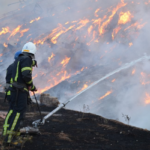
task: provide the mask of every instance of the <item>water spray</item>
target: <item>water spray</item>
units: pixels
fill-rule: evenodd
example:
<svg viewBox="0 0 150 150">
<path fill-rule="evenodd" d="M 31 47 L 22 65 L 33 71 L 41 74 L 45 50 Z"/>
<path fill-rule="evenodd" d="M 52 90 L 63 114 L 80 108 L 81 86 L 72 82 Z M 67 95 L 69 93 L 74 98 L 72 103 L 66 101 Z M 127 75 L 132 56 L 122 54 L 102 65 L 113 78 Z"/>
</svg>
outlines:
<svg viewBox="0 0 150 150">
<path fill-rule="evenodd" d="M 113 75 L 121 71 L 129 68 L 140 62 L 144 60 L 150 60 L 150 56 L 148 56 L 145 54 L 144 56 L 140 58 L 129 63 L 127 63 L 121 67 L 106 75 L 100 79 L 96 81 L 89 86 L 85 89 L 79 93 L 74 96 L 70 99 L 63 103 L 62 103 L 55 109 L 51 112 L 46 115 L 41 121 L 41 119 L 37 120 L 32 123 L 34 126 L 34 127 L 38 127 L 40 125 L 44 125 L 46 120 L 50 117 L 55 113 L 60 110 L 60 109 L 64 107 L 70 102 L 80 95 L 94 86 L 100 82 Z"/>
</svg>

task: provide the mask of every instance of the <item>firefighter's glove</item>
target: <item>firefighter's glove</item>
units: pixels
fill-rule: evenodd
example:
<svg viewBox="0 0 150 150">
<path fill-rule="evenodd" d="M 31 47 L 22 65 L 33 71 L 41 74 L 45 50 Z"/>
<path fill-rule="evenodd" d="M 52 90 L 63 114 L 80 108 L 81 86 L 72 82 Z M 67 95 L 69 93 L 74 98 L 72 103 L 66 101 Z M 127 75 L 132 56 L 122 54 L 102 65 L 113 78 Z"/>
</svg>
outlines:
<svg viewBox="0 0 150 150">
<path fill-rule="evenodd" d="M 31 91 L 37 91 L 37 88 L 33 85 L 31 89 Z"/>
<path fill-rule="evenodd" d="M 32 103 L 32 99 L 30 98 L 28 98 L 27 103 L 27 105 L 31 105 Z"/>
<path fill-rule="evenodd" d="M 32 67 L 36 67 L 34 66 L 38 67 L 37 62 L 36 60 L 32 60 Z"/>
</svg>

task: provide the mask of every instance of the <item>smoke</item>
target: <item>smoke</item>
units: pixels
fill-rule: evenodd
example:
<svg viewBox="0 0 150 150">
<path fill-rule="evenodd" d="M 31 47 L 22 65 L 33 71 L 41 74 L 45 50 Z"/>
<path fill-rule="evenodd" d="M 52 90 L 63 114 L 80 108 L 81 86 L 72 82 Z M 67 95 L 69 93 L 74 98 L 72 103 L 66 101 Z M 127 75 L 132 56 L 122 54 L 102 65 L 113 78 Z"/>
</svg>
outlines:
<svg viewBox="0 0 150 150">
<path fill-rule="evenodd" d="M 150 46 L 149 42 L 150 36 L 149 26 L 150 2 L 147 0 L 132 1 L 126 0 L 122 1 L 116 0 L 109 1 L 107 3 L 101 0 L 84 0 L 80 1 L 76 0 L 50 1 L 47 0 L 43 1 L 38 0 L 31 3 L 22 1 L 20 10 L 19 10 L 12 15 L 11 14 L 2 19 L 0 27 L 9 27 L 9 32 L 0 36 L 1 40 L 1 45 L 0 54 L 4 55 L 0 57 L 1 72 L 1 84 L 4 84 L 5 71 L 8 65 L 13 62 L 13 56 L 16 51 L 21 49 L 26 42 L 31 41 L 37 44 L 37 51 L 36 58 L 38 62 L 38 68 L 35 68 L 33 73 L 34 83 L 41 92 L 51 93 L 50 94 L 59 98 L 60 102 L 64 102 L 65 101 L 97 80 L 127 63 L 142 57 L 144 54 L 150 55 Z M 149 120 L 147 116 L 150 105 L 147 99 L 146 93 L 149 93 L 149 76 L 150 72 L 149 65 L 149 61 L 143 61 L 132 67 L 115 74 L 104 80 L 86 92 L 82 94 L 66 106 L 66 108 L 81 111 L 83 111 L 83 106 L 84 104 L 89 106 L 89 112 L 104 116 L 108 118 L 115 119 L 125 122 L 125 121 L 121 114 L 129 115 L 131 117 L 130 124 L 144 128 L 148 128 Z M 124 24 L 118 24 L 119 17 L 121 12 L 125 13 L 129 11 L 133 17 Z M 21 24 L 20 30 L 10 38 L 11 32 Z M 5 42 L 9 46 L 7 47 L 2 46 Z M 26 32 L 23 32 L 24 29 L 30 29 Z M 33 23 L 29 22 L 33 19 Z M 20 36 L 22 32 L 24 36 Z M 41 19 L 37 20 L 38 16 Z M 110 94 L 107 93 L 109 90 Z"/>
</svg>

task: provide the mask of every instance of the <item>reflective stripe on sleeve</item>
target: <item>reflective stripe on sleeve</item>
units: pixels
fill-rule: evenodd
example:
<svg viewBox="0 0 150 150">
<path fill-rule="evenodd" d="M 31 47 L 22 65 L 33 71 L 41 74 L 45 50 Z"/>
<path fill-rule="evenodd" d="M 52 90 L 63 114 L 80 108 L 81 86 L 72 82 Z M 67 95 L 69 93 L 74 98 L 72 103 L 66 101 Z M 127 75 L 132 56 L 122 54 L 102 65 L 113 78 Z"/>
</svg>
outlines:
<svg viewBox="0 0 150 150">
<path fill-rule="evenodd" d="M 32 68 L 30 67 L 25 67 L 21 69 L 21 72 L 28 70 L 30 70 L 31 72 Z"/>
<path fill-rule="evenodd" d="M 7 93 L 7 95 L 11 95 L 11 91 L 9 90 Z"/>
<path fill-rule="evenodd" d="M 17 83 L 19 69 L 19 63 L 21 62 L 18 61 L 16 73 L 15 80 Z"/>
</svg>

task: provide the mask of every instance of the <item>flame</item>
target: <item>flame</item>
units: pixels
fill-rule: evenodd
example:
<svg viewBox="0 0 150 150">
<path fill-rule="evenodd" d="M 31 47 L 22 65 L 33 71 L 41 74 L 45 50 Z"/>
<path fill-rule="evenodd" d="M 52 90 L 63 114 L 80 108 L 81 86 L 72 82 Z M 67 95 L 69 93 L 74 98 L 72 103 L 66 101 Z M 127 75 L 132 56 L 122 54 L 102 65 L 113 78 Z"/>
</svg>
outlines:
<svg viewBox="0 0 150 150">
<path fill-rule="evenodd" d="M 70 23 L 68 22 L 65 23 L 66 25 Z"/>
<path fill-rule="evenodd" d="M 83 20 L 79 20 L 81 21 L 77 24 L 82 24 L 80 26 L 75 29 L 78 30 L 85 26 L 88 22 L 89 24 L 89 20 L 87 19 Z"/>
<path fill-rule="evenodd" d="M 63 66 L 64 67 L 68 64 L 71 58 L 67 57 L 64 59 L 63 59 L 61 63 Z"/>
<path fill-rule="evenodd" d="M 8 39 L 9 41 L 10 37 L 14 36 L 19 32 L 21 27 L 23 26 L 21 25 L 20 25 L 12 31 L 10 36 L 9 37 Z"/>
<path fill-rule="evenodd" d="M 79 93 L 88 87 L 88 85 L 86 84 L 84 84 L 81 90 L 76 93 Z"/>
<path fill-rule="evenodd" d="M 53 79 L 54 83 L 52 84 L 49 85 L 51 86 L 46 86 L 46 87 L 42 89 L 37 89 L 39 90 L 35 93 L 42 93 L 57 85 L 58 84 L 63 81 L 70 78 L 72 76 L 68 74 L 67 71 L 63 71 L 63 74 L 61 78 L 59 79 L 58 79 L 55 77 L 53 77 Z"/>
<path fill-rule="evenodd" d="M 41 19 L 41 17 L 37 17 L 39 18 L 36 18 L 30 21 L 30 23 L 34 23 L 32 22 L 37 21 Z"/>
<path fill-rule="evenodd" d="M 52 53 L 50 57 L 48 57 L 48 62 L 50 62 L 50 61 L 55 55 Z"/>
<path fill-rule="evenodd" d="M 90 35 L 91 32 L 93 28 L 92 24 L 88 29 L 88 34 Z"/>
<path fill-rule="evenodd" d="M 110 90 L 112 91 L 108 91 L 106 94 L 99 98 L 99 100 L 102 100 L 103 99 L 112 93 L 114 91 Z"/>
<path fill-rule="evenodd" d="M 137 27 L 138 29 L 142 29 L 147 23 L 147 22 L 143 23 L 142 25 L 138 25 Z"/>
<path fill-rule="evenodd" d="M 134 75 L 136 71 L 134 68 L 132 71 L 132 75 Z"/>
<path fill-rule="evenodd" d="M 22 37 L 24 33 L 28 31 L 30 29 L 22 29 L 24 30 L 20 31 L 20 35 L 21 33 L 20 37 Z"/>
<path fill-rule="evenodd" d="M 111 21 L 118 10 L 123 7 L 127 5 L 128 4 L 123 2 L 125 1 L 121 0 L 121 3 L 117 5 L 117 7 L 113 9 L 112 13 L 106 21 L 104 22 L 103 23 L 100 28 L 100 35 L 104 34 L 105 30 L 105 29 L 107 26 Z"/>
<path fill-rule="evenodd" d="M 129 47 L 130 47 L 134 44 L 132 43 L 133 42 L 129 43 Z"/>
<path fill-rule="evenodd" d="M 0 35 L 5 34 L 9 32 L 10 32 L 9 29 L 9 27 L 5 27 L 4 29 L 3 27 L 1 32 L 0 30 Z"/>
<path fill-rule="evenodd" d="M 33 78 L 32 76 L 32 80 L 36 78 L 38 75 L 36 74 Z"/>
<path fill-rule="evenodd" d="M 147 93 L 146 92 L 145 104 L 150 104 L 150 95 Z"/>
<path fill-rule="evenodd" d="M 5 42 L 3 45 L 4 47 L 8 47 L 8 46 Z"/>
<path fill-rule="evenodd" d="M 57 42 L 58 37 L 64 33 L 65 33 L 73 28 L 74 28 L 75 25 L 71 26 L 68 28 L 67 29 L 60 24 L 58 24 L 58 27 L 53 29 L 51 33 L 47 36 L 41 40 L 35 41 L 34 40 L 34 44 L 44 44 L 45 41 L 49 38 L 50 38 L 52 43 L 54 44 L 58 43 Z"/>
<path fill-rule="evenodd" d="M 97 14 L 100 10 L 100 8 L 98 8 L 95 12 L 95 17 L 98 17 L 98 14 Z"/>
<path fill-rule="evenodd" d="M 119 15 L 120 18 L 119 19 L 118 24 L 127 24 L 125 23 L 130 22 L 133 17 L 130 12 L 131 11 L 126 11 L 128 12 L 123 13 L 125 12 L 121 12 Z"/>
<path fill-rule="evenodd" d="M 114 79 L 111 81 L 112 83 L 116 81 L 116 79 Z"/>
<path fill-rule="evenodd" d="M 72 27 L 73 29 L 75 25 L 71 26 L 65 30 L 64 31 L 60 31 L 57 35 L 56 33 L 56 36 L 51 39 L 51 42 L 54 44 L 58 43 L 57 42 L 58 37 L 63 33 L 65 33 L 72 29 Z"/>
<path fill-rule="evenodd" d="M 119 27 L 118 27 L 114 29 L 113 28 L 112 38 L 114 41 L 115 35 L 117 35 L 117 34 L 121 29 L 120 25 Z"/>
</svg>

